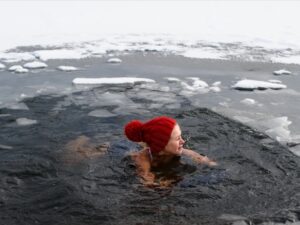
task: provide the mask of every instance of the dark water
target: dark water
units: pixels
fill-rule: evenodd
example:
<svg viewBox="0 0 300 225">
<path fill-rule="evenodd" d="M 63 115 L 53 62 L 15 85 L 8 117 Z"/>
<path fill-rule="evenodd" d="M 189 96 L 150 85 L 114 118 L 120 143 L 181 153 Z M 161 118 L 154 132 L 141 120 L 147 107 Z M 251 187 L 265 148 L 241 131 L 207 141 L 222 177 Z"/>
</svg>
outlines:
<svg viewBox="0 0 300 225">
<path fill-rule="evenodd" d="M 1 118 L 0 144 L 13 147 L 12 149 L 0 148 L 0 218 L 1 224 L 85 225 L 116 224 L 231 224 L 236 220 L 244 220 L 245 224 L 261 224 L 268 221 L 281 223 L 300 221 L 300 160 L 281 145 L 264 135 L 206 109 L 186 107 L 170 110 L 162 108 L 143 114 L 134 114 L 104 118 L 91 117 L 86 114 L 95 109 L 90 106 L 70 104 L 65 106 L 63 110 L 52 110 L 66 97 L 56 96 L 42 96 L 24 100 L 30 110 L 0 109 L 0 114 L 11 114 Z M 177 177 L 172 188 L 146 188 L 141 185 L 130 160 L 125 152 L 138 149 L 136 145 L 127 141 L 123 136 L 123 125 L 131 119 L 145 119 L 162 114 L 173 116 L 178 120 L 184 135 L 188 140 L 187 146 L 218 161 L 220 166 L 212 168 L 195 164 L 188 159 L 182 158 L 179 166 L 166 176 Z M 87 152 L 74 150 L 69 143 L 79 138 L 83 137 L 83 146 L 91 149 Z M 15 120 L 21 117 L 35 119 L 39 123 L 29 126 L 17 126 Z M 106 154 L 93 147 L 109 142 L 110 146 Z M 143 104 L 146 103 L 132 97 L 133 101 Z M 87 93 L 81 92 L 73 95 L 83 96 Z M 229 215 L 241 216 L 236 219 Z"/>
</svg>

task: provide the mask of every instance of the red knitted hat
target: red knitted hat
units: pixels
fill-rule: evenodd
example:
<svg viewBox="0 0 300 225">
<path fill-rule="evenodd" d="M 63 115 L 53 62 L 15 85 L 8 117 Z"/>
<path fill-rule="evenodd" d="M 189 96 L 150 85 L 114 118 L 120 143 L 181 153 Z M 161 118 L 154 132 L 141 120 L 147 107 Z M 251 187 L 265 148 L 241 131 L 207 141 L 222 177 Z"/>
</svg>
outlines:
<svg viewBox="0 0 300 225">
<path fill-rule="evenodd" d="M 150 148 L 151 152 L 159 152 L 163 150 L 168 143 L 173 129 L 176 124 L 176 120 L 172 118 L 164 116 L 160 116 L 162 117 L 157 117 L 147 122 L 143 123 L 138 120 L 134 120 L 125 125 L 124 131 L 128 139 L 135 142 L 145 142 Z"/>
</svg>

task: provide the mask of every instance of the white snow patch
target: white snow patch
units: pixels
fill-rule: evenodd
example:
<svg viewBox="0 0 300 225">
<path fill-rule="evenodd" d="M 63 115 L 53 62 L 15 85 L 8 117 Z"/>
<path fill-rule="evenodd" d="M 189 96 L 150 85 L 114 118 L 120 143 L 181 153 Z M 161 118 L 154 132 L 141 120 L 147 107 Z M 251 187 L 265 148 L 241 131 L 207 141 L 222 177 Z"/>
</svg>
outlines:
<svg viewBox="0 0 300 225">
<path fill-rule="evenodd" d="M 250 98 L 246 98 L 244 99 L 240 102 L 246 105 L 255 105 L 257 102 L 253 99 Z"/>
<path fill-rule="evenodd" d="M 71 66 L 66 66 L 62 65 L 62 66 L 57 67 L 58 70 L 68 72 L 74 71 L 78 70 L 78 68 Z"/>
<path fill-rule="evenodd" d="M 78 59 L 85 58 L 85 51 L 84 51 L 80 49 L 73 50 L 63 49 L 56 49 L 54 50 L 39 50 L 34 52 L 33 54 L 38 58 L 43 61 L 46 61 L 52 59 Z"/>
<path fill-rule="evenodd" d="M 264 81 L 252 80 L 245 79 L 245 80 L 238 81 L 238 82 L 231 87 L 240 90 L 252 90 L 257 89 L 261 90 L 270 89 L 282 89 L 287 87 L 286 85 L 282 84 L 273 83 Z"/>
<path fill-rule="evenodd" d="M 21 126 L 25 126 L 35 124 L 38 122 L 36 120 L 32 120 L 27 118 L 18 118 L 17 120 L 16 118 L 16 123 Z"/>
<path fill-rule="evenodd" d="M 4 64 L 0 63 L 0 69 L 5 69 L 6 67 Z"/>
<path fill-rule="evenodd" d="M 111 58 L 106 61 L 109 63 L 120 63 L 123 61 L 121 59 L 117 58 Z"/>
<path fill-rule="evenodd" d="M 73 80 L 73 84 L 124 84 L 129 83 L 133 84 L 137 82 L 155 82 L 154 80 L 146 78 L 127 77 L 117 77 L 113 78 L 76 78 Z"/>
<path fill-rule="evenodd" d="M 283 69 L 275 71 L 272 73 L 275 75 L 289 75 L 292 73 L 290 71 Z"/>
<path fill-rule="evenodd" d="M 117 115 L 115 114 L 114 114 L 108 111 L 108 110 L 103 109 L 101 110 L 96 110 L 92 111 L 89 113 L 87 114 L 90 116 L 104 118 L 109 117 L 113 117 Z"/>
<path fill-rule="evenodd" d="M 30 69 L 40 69 L 48 67 L 47 64 L 46 64 L 42 62 L 36 61 L 32 61 L 34 62 L 29 62 L 23 65 L 23 67 Z"/>
</svg>

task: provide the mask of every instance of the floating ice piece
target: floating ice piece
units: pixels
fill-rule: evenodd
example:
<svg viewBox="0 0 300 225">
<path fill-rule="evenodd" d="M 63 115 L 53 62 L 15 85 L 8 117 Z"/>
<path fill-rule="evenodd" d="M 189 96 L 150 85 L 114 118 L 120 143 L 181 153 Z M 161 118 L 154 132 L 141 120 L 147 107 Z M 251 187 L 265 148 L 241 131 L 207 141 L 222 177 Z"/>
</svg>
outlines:
<svg viewBox="0 0 300 225">
<path fill-rule="evenodd" d="M 166 86 L 163 86 L 156 83 L 144 83 L 140 85 L 139 88 L 151 90 L 164 92 L 168 92 L 170 91 L 170 87 Z"/>
<path fill-rule="evenodd" d="M 272 80 L 268 80 L 269 82 L 274 83 L 281 84 L 283 82 L 279 80 L 270 79 Z"/>
<path fill-rule="evenodd" d="M 216 86 L 211 86 L 213 87 L 209 87 L 209 90 L 213 92 L 220 92 L 221 91 L 220 87 Z"/>
<path fill-rule="evenodd" d="M 243 216 L 230 214 L 222 214 L 222 215 L 218 217 L 220 219 L 230 221 L 235 221 L 246 220 L 247 218 Z"/>
<path fill-rule="evenodd" d="M 146 78 L 127 77 L 117 77 L 113 78 L 76 78 L 73 80 L 73 84 L 126 84 L 131 83 L 133 84 L 137 82 L 155 82 L 154 80 Z"/>
<path fill-rule="evenodd" d="M 196 77 L 190 77 L 187 79 L 190 79 L 194 81 L 192 85 L 194 86 L 192 87 L 199 88 L 207 88 L 208 86 L 208 84 L 204 81 L 203 81 Z"/>
<path fill-rule="evenodd" d="M 180 79 L 172 77 L 167 77 L 166 79 L 170 82 L 180 82 Z"/>
<path fill-rule="evenodd" d="M 219 102 L 218 104 L 224 107 L 229 107 L 229 103 L 227 102 Z"/>
<path fill-rule="evenodd" d="M 4 64 L 0 63 L 0 69 L 5 69 L 6 67 Z"/>
<path fill-rule="evenodd" d="M 2 117 L 6 117 L 11 115 L 9 114 L 0 114 L 0 118 Z"/>
<path fill-rule="evenodd" d="M 43 61 L 46 61 L 50 59 L 80 59 L 85 57 L 83 51 L 79 49 L 79 50 L 58 49 L 57 49 L 53 50 L 39 50 L 34 52 L 33 54 L 38 58 Z"/>
<path fill-rule="evenodd" d="M 23 65 L 23 67 L 30 69 L 40 69 L 48 67 L 47 64 L 46 64 L 42 62 L 36 61 L 32 61 L 34 62 L 29 62 Z"/>
<path fill-rule="evenodd" d="M 106 61 L 109 63 L 120 63 L 123 61 L 121 59 L 117 58 L 111 58 Z"/>
<path fill-rule="evenodd" d="M 237 115 L 232 117 L 234 118 L 234 119 L 240 122 L 247 124 L 253 122 L 254 120 L 245 116 L 241 116 Z"/>
<path fill-rule="evenodd" d="M 7 70 L 12 71 L 18 73 L 27 73 L 29 70 L 25 68 L 24 68 L 20 65 L 16 65 L 12 66 Z"/>
<path fill-rule="evenodd" d="M 191 96 L 200 93 L 207 93 L 209 91 L 208 86 L 209 85 L 205 82 L 196 77 L 189 77 L 188 79 L 195 81 L 190 86 L 189 84 L 185 82 L 181 82 L 181 87 L 182 85 L 183 89 L 180 93 L 180 95 L 187 96 Z"/>
<path fill-rule="evenodd" d="M 64 65 L 57 67 L 58 70 L 63 71 L 69 72 L 78 70 L 78 68 L 71 66 L 62 66 Z"/>
<path fill-rule="evenodd" d="M 0 144 L 0 149 L 7 150 L 13 149 L 13 147 L 5 145 Z"/>
<path fill-rule="evenodd" d="M 271 137 L 276 139 L 277 141 L 282 142 L 289 142 L 291 139 L 291 135 L 290 137 L 291 131 L 284 127 L 274 127 L 276 128 L 266 130 L 265 132 Z"/>
<path fill-rule="evenodd" d="M 29 70 L 25 68 L 18 68 L 13 72 L 18 73 L 25 73 L 29 72 Z"/>
<path fill-rule="evenodd" d="M 0 58 L 1 58 L 3 62 L 12 63 L 22 61 L 30 61 L 35 59 L 35 55 L 34 57 L 31 53 L 23 52 L 25 53 L 20 53 L 10 52 L 8 53 L 0 53 Z"/>
<path fill-rule="evenodd" d="M 12 103 L 7 103 L 5 104 L 5 108 L 16 110 L 29 110 L 28 106 L 23 102 L 10 102 Z"/>
<path fill-rule="evenodd" d="M 241 103 L 248 105 L 255 105 L 256 103 L 257 102 L 253 99 L 249 98 L 246 98 L 242 100 Z"/>
<path fill-rule="evenodd" d="M 289 75 L 292 73 L 290 71 L 283 69 L 275 71 L 272 73 L 275 75 Z"/>
<path fill-rule="evenodd" d="M 217 81 L 212 84 L 213 87 L 217 87 L 221 85 L 221 81 Z"/>
<path fill-rule="evenodd" d="M 257 89 L 259 90 L 272 89 L 279 90 L 277 89 L 282 89 L 287 87 L 286 85 L 282 84 L 273 83 L 264 81 L 252 80 L 245 79 L 245 80 L 238 81 L 237 83 L 232 86 L 232 88 L 239 90 L 253 90 Z"/>
<path fill-rule="evenodd" d="M 14 71 L 19 68 L 24 68 L 20 65 L 14 65 L 8 68 L 9 71 Z"/>
<path fill-rule="evenodd" d="M 283 127 L 287 128 L 292 122 L 288 120 L 288 117 L 284 116 L 282 117 L 277 117 L 272 119 L 260 121 L 260 125 L 263 126 L 267 127 L 265 128 L 270 128 Z"/>
<path fill-rule="evenodd" d="M 36 124 L 37 122 L 36 120 L 32 120 L 27 118 L 18 118 L 16 121 L 18 125 L 22 126 L 33 125 L 31 124 Z"/>
<path fill-rule="evenodd" d="M 90 116 L 103 118 L 112 117 L 118 116 L 117 115 L 110 112 L 107 110 L 103 109 L 101 110 L 97 110 L 91 111 L 88 115 Z"/>
</svg>

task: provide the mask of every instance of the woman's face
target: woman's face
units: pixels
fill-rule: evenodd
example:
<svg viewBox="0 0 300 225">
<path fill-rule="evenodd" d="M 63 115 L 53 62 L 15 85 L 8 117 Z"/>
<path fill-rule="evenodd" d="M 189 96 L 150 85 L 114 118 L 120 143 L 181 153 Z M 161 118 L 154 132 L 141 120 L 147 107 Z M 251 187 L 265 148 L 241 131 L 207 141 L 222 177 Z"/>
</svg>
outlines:
<svg viewBox="0 0 300 225">
<path fill-rule="evenodd" d="M 183 150 L 183 144 L 186 142 L 182 139 L 181 134 L 181 130 L 178 124 L 176 124 L 172 132 L 168 143 L 165 148 L 163 152 L 175 155 L 181 155 Z"/>
</svg>

